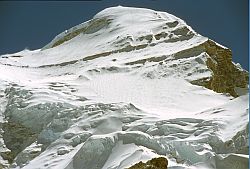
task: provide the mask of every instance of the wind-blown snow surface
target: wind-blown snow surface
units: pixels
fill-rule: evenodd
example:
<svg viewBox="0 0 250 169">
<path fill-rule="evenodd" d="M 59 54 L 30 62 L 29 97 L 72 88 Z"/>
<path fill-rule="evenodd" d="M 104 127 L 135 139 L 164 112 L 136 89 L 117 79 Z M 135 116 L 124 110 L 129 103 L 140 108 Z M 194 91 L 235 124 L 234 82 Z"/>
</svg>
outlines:
<svg viewBox="0 0 250 169">
<path fill-rule="evenodd" d="M 11 124 L 22 126 L 25 139 L 24 143 L 20 143 L 21 138 L 15 139 L 15 135 L 11 136 L 3 133 L 12 132 L 16 129 L 9 127 L 3 127 L 0 139 L 3 153 L 18 147 L 14 161 L 10 168 L 18 168 L 22 167 L 26 169 L 44 168 L 63 169 L 124 169 L 140 161 L 145 161 L 158 156 L 165 156 L 169 161 L 169 168 L 203 168 L 207 169 L 248 168 L 248 94 L 242 94 L 239 98 L 234 98 L 226 94 L 217 93 L 204 87 L 193 85 L 189 81 L 210 77 L 212 72 L 208 69 L 206 63 L 207 53 L 193 48 L 209 40 L 193 31 L 183 20 L 164 12 L 159 12 L 147 9 L 120 7 L 114 7 L 103 10 L 90 21 L 83 23 L 60 34 L 50 43 L 40 50 L 31 51 L 25 50 L 18 53 L 4 55 L 0 58 L 1 104 L 1 122 L 7 126 Z M 191 49 L 189 53 L 177 54 L 187 49 Z M 2 164 L 7 166 L 8 162 L 2 158 Z"/>
</svg>

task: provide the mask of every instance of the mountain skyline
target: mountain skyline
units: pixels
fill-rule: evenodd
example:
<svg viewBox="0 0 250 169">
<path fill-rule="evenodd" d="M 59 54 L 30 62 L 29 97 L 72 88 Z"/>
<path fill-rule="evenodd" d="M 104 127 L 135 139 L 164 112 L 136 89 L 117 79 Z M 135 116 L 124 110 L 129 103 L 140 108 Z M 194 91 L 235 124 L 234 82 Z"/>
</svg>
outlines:
<svg viewBox="0 0 250 169">
<path fill-rule="evenodd" d="M 206 36 L 231 49 L 233 53 L 233 60 L 243 66 L 243 68 L 248 70 L 248 23 L 248 0 L 236 1 L 232 0 L 226 1 L 227 0 L 215 1 L 217 0 L 200 2 L 195 0 L 191 3 L 188 1 L 166 1 L 162 2 L 152 1 L 93 1 L 71 2 L 14 2 L 0 1 L 0 20 L 4 23 L 1 27 L 0 38 L 0 54 L 14 53 L 23 50 L 24 48 L 33 49 L 31 50 L 41 48 L 53 39 L 53 37 L 59 33 L 73 26 L 88 20 L 96 13 L 107 7 L 120 5 L 125 6 L 145 7 L 171 13 L 183 19 L 202 35 Z"/>
</svg>

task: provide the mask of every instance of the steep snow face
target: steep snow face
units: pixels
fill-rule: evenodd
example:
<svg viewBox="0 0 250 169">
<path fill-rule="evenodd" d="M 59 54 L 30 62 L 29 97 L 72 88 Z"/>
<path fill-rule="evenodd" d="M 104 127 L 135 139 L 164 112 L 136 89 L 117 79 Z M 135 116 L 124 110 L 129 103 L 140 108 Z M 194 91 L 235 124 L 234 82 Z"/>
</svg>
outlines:
<svg viewBox="0 0 250 169">
<path fill-rule="evenodd" d="M 115 53 L 128 52 L 140 49 L 146 54 L 149 50 L 156 53 L 153 55 L 170 54 L 176 51 L 182 50 L 193 44 L 197 45 L 197 43 L 202 42 L 207 39 L 199 36 L 183 21 L 172 15 L 166 13 L 145 9 L 121 7 L 116 7 L 112 8 L 109 8 L 99 13 L 91 20 L 76 26 L 60 34 L 50 43 L 43 48 L 48 50 L 39 50 L 34 53 L 28 52 L 25 57 L 16 59 L 16 63 L 11 64 L 26 66 L 26 65 L 33 66 L 39 66 L 55 64 L 59 64 L 76 60 L 84 59 L 88 60 L 88 56 L 98 57 L 108 55 L 110 53 Z M 157 43 L 161 43 L 162 47 L 166 48 L 165 53 L 158 52 L 158 47 L 154 47 Z M 190 39 L 194 36 L 196 37 L 187 44 L 181 41 Z M 162 43 L 164 42 L 173 41 L 177 42 L 174 46 L 169 43 Z M 22 56 L 22 52 L 17 54 Z M 151 47 L 147 46 L 151 43 Z M 151 49 L 144 49 L 147 48 L 153 48 Z M 99 56 L 94 55 L 99 54 Z"/>
<path fill-rule="evenodd" d="M 1 127 L 0 136 L 1 154 L 0 162 L 2 168 L 21 168 L 32 169 L 36 168 L 95 169 L 122 169 L 127 168 L 140 161 L 144 162 L 154 157 L 163 156 L 169 160 L 169 168 L 198 168 L 213 169 L 236 168 L 244 169 L 248 167 L 248 91 L 246 81 L 246 72 L 232 62 L 230 50 L 198 34 L 182 20 L 170 14 L 147 9 L 124 7 L 119 6 L 105 9 L 97 14 L 90 20 L 65 31 L 57 36 L 47 45 L 41 49 L 32 51 L 26 50 L 13 54 L 7 54 L 0 57 L 0 104 L 0 117 Z"/>
</svg>

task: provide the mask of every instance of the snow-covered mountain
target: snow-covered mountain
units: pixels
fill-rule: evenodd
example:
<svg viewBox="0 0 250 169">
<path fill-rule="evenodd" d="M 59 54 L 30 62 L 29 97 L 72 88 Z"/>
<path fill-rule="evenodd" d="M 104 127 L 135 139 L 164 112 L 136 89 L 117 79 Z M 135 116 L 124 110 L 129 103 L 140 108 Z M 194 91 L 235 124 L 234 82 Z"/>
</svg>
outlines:
<svg viewBox="0 0 250 169">
<path fill-rule="evenodd" d="M 168 159 L 168 168 L 177 169 L 248 169 L 248 72 L 242 69 L 239 64 L 233 64 L 231 50 L 197 33 L 182 20 L 170 14 L 147 9 L 124 7 L 119 6 L 106 9 L 98 13 L 90 20 L 63 32 L 54 38 L 49 44 L 42 48 L 34 51 L 26 50 L 13 54 L 8 54 L 0 56 L 0 120 L 1 124 L 0 141 L 1 168 L 48 169 L 121 169 L 128 168 L 140 161 L 145 162 L 156 157 L 164 157 Z"/>
</svg>

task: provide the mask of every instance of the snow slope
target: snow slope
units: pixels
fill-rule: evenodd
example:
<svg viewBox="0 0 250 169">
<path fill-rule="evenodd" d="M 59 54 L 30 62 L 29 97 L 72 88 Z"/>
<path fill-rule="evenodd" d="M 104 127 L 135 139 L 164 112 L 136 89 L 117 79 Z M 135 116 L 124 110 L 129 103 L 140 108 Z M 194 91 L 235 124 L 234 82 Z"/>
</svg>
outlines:
<svg viewBox="0 0 250 169">
<path fill-rule="evenodd" d="M 57 36 L 47 45 L 41 49 L 32 51 L 26 50 L 13 54 L 8 54 L 0 56 L 0 88 L 1 92 L 0 99 L 1 126 L 0 149 L 2 158 L 0 162 L 4 168 L 18 168 L 33 169 L 37 168 L 70 169 L 124 169 L 140 161 L 146 161 L 154 157 L 163 156 L 169 160 L 169 168 L 212 169 L 238 168 L 243 169 L 248 168 L 248 90 L 243 88 L 239 97 L 235 98 L 226 93 L 218 93 L 203 86 L 193 85 L 192 81 L 213 77 L 213 72 L 207 67 L 207 59 L 211 57 L 204 47 L 209 39 L 198 34 L 182 20 L 170 14 L 147 9 L 117 6 L 105 9 L 94 16 L 92 20 L 85 22 L 65 31 Z M 215 44 L 222 49 L 228 48 Z"/>
</svg>

